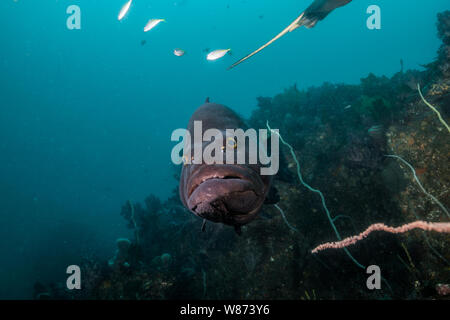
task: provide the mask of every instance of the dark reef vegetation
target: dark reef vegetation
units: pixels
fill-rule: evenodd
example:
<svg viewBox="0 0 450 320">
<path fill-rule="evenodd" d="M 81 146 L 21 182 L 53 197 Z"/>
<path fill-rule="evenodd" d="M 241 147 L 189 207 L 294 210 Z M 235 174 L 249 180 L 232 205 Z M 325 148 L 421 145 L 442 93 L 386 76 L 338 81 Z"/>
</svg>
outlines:
<svg viewBox="0 0 450 320">
<path fill-rule="evenodd" d="M 87 284 L 83 294 L 76 294 L 74 298 L 109 299 L 175 299 L 180 298 L 203 299 L 416 299 L 445 299 L 436 288 L 441 284 L 450 283 L 450 251 L 448 235 L 415 231 L 400 235 L 377 233 L 348 249 L 364 265 L 380 265 L 385 280 L 381 290 L 369 291 L 366 286 L 366 272 L 355 265 L 342 250 L 330 250 L 315 255 L 310 252 L 313 247 L 323 242 L 336 240 L 318 196 L 304 188 L 296 179 L 294 159 L 284 151 L 284 167 L 293 179 L 275 179 L 281 199 L 279 203 L 289 221 L 299 232 L 289 229 L 274 206 L 266 206 L 260 218 L 243 228 L 243 235 L 239 238 L 230 227 L 208 223 L 205 232 L 200 232 L 202 221 L 182 207 L 177 191 L 165 202 L 152 195 L 145 199 L 145 206 L 129 201 L 123 205 L 121 214 L 135 234 L 128 247 L 127 258 L 116 268 L 107 265 L 107 261 L 87 260 L 82 266 Z M 448 195 L 450 174 L 448 159 L 450 153 L 449 136 L 435 115 L 420 99 L 417 88 L 419 82 L 427 100 L 439 108 L 444 119 L 448 119 L 450 86 L 450 10 L 438 15 L 438 35 L 443 42 L 436 60 L 424 67 L 424 71 L 400 71 L 390 78 L 371 74 L 361 80 L 359 85 L 329 84 L 300 91 L 295 85 L 274 97 L 260 97 L 248 123 L 255 128 L 265 128 L 267 119 L 272 128 L 279 128 L 284 138 L 295 150 L 305 181 L 323 192 L 337 228 L 344 237 L 359 233 L 375 221 L 395 226 L 420 219 L 430 221 L 449 221 L 443 211 L 421 191 L 413 179 L 410 170 L 400 162 L 384 156 L 390 154 L 399 155 L 414 166 L 416 174 L 426 189 L 447 207 L 450 203 Z M 61 293 L 41 295 L 36 291 L 35 296 L 42 298 L 61 298 Z M 37 290 L 45 291 L 42 285 L 36 285 Z M 74 293 L 66 292 L 66 298 L 73 297 Z"/>
</svg>

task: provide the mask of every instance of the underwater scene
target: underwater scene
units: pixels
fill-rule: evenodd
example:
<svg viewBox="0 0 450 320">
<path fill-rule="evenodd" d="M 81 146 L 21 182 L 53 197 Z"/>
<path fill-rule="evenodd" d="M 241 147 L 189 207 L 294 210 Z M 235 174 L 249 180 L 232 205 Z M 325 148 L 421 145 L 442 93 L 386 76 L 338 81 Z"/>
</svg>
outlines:
<svg viewBox="0 0 450 320">
<path fill-rule="evenodd" d="M 446 0 L 105 0 L 1 0 L 0 9 L 0 300 L 399 300 L 450 300 L 450 2 Z"/>
</svg>

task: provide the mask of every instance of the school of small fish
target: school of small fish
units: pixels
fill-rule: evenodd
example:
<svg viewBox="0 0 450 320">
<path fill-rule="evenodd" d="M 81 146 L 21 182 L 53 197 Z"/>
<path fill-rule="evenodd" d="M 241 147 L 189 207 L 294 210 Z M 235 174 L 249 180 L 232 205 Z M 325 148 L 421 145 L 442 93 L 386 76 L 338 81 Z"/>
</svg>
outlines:
<svg viewBox="0 0 450 320">
<path fill-rule="evenodd" d="M 207 61 L 214 61 L 219 59 L 223 57 L 228 53 L 229 53 L 231 49 L 217 49 L 219 50 L 214 50 L 208 53 L 206 57 Z M 120 11 L 118 16 L 118 20 L 120 21 L 125 18 L 129 11 L 131 7 L 133 0 L 128 0 L 123 6 Z M 165 19 L 150 19 L 145 26 L 143 30 L 144 32 L 148 32 L 154 28 L 160 23 L 165 21 Z M 178 57 L 181 57 L 185 55 L 185 51 L 179 48 L 173 49 L 173 54 Z M 143 45 L 147 42 L 144 40 L 142 40 L 140 45 Z"/>
<path fill-rule="evenodd" d="M 273 43 L 285 35 L 303 26 L 310 28 L 314 27 L 318 21 L 322 20 L 337 8 L 345 6 L 353 1 L 351 0 L 313 0 L 312 4 L 295 19 L 290 25 L 261 47 L 231 65 L 228 69 L 232 69 L 243 62 L 247 60 Z M 224 57 L 228 53 L 230 52 L 230 49 L 218 49 L 208 53 L 206 59 L 209 61 L 214 61 Z M 124 4 L 119 13 L 118 20 L 122 20 L 127 14 L 131 6 L 133 0 L 130 0 Z M 148 32 L 161 22 L 166 20 L 162 19 L 150 19 L 144 28 L 144 32 Z M 181 49 L 175 49 L 174 54 L 179 57 L 184 56 L 184 51 Z"/>
</svg>

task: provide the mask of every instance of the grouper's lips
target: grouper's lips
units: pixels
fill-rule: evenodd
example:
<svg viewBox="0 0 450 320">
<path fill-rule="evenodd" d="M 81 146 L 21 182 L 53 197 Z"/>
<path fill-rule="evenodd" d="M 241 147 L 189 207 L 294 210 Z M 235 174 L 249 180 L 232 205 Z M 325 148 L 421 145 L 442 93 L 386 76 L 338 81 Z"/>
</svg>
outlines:
<svg viewBox="0 0 450 320">
<path fill-rule="evenodd" d="M 220 222 L 228 224 L 244 224 L 253 219 L 261 206 L 264 199 L 264 185 L 258 174 L 249 167 L 237 165 L 225 165 L 201 165 L 194 171 L 187 184 L 187 204 L 189 209 L 199 216 L 215 222 Z"/>
</svg>

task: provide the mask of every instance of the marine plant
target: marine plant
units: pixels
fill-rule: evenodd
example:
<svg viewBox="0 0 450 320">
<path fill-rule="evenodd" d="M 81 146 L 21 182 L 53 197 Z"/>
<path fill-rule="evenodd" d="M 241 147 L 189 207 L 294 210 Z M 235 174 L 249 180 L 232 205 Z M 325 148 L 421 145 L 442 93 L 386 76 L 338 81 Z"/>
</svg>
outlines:
<svg viewBox="0 0 450 320">
<path fill-rule="evenodd" d="M 346 238 L 337 242 L 331 242 L 322 244 L 314 248 L 311 252 L 316 253 L 323 250 L 330 249 L 341 249 L 357 243 L 365 238 L 374 231 L 384 231 L 389 233 L 398 234 L 407 232 L 414 229 L 421 229 L 427 231 L 433 231 L 443 233 L 450 233 L 450 223 L 434 223 L 423 221 L 416 221 L 397 227 L 390 227 L 385 225 L 381 223 L 372 224 L 363 232 L 357 235 Z"/>
<path fill-rule="evenodd" d="M 278 210 L 279 210 L 285 223 L 289 228 L 295 232 L 298 232 L 298 230 L 289 223 L 287 219 L 283 210 L 276 204 L 274 204 L 274 207 Z"/>
<path fill-rule="evenodd" d="M 439 111 L 426 100 L 425 99 L 422 94 L 420 87 L 420 84 L 417 84 L 417 88 L 421 98 L 424 103 L 437 114 L 439 121 L 445 126 L 449 133 L 450 133 L 450 128 L 449 126 L 442 117 Z"/>
<path fill-rule="evenodd" d="M 393 113 L 393 105 L 390 101 L 383 97 L 379 95 L 372 96 L 362 95 L 358 102 L 355 104 L 354 108 L 360 115 L 364 116 L 368 116 L 372 119 L 377 123 L 382 123 L 388 119 L 385 115 Z"/>
<path fill-rule="evenodd" d="M 332 227 L 338 239 L 340 240 L 342 239 L 329 210 L 327 207 L 323 193 L 319 190 L 312 187 L 304 181 L 301 171 L 300 164 L 297 158 L 294 150 L 292 146 L 284 140 L 282 136 L 276 131 L 271 129 L 267 120 L 266 125 L 270 132 L 279 136 L 280 140 L 284 145 L 288 147 L 291 155 L 296 164 L 296 169 L 298 178 L 302 185 L 312 192 L 317 193 L 320 197 L 323 208 L 324 209 L 330 224 Z M 354 263 L 360 268 L 365 269 L 365 267 L 354 258 L 348 250 L 347 248 L 343 248 L 345 252 Z"/>
<path fill-rule="evenodd" d="M 394 158 L 399 160 L 409 168 L 413 174 L 415 180 L 419 186 L 422 192 L 434 201 L 446 214 L 450 219 L 450 215 L 448 211 L 442 203 L 435 197 L 431 194 L 426 191 L 422 184 L 417 176 L 416 171 L 412 165 L 405 160 L 399 156 L 395 155 L 386 155 L 386 157 Z"/>
</svg>

